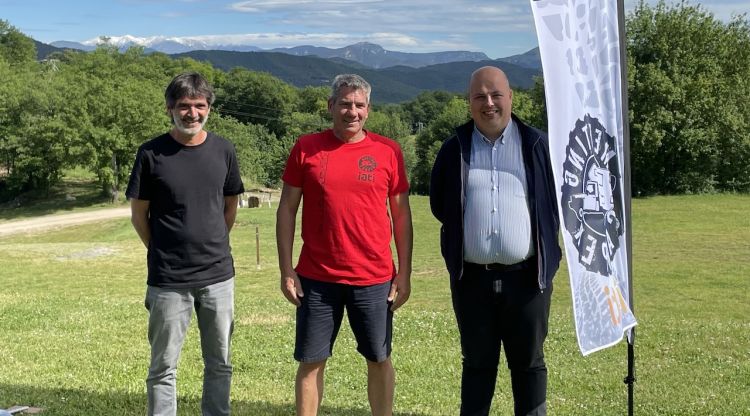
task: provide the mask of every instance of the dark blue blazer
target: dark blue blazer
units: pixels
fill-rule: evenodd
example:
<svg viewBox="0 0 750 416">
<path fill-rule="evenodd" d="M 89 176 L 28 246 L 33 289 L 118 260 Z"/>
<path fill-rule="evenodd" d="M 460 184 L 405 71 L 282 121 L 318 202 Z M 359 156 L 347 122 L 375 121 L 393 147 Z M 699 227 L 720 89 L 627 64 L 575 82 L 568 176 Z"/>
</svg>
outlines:
<svg viewBox="0 0 750 416">
<path fill-rule="evenodd" d="M 441 249 L 451 281 L 451 286 L 463 276 L 463 249 L 464 237 L 463 220 L 465 201 L 465 187 L 469 169 L 474 122 L 470 121 L 456 128 L 454 134 L 444 142 L 437 156 L 432 170 L 430 188 L 430 204 L 433 215 L 441 222 L 440 239 Z M 519 127 L 526 173 L 531 218 L 537 254 L 538 280 L 540 291 L 550 285 L 559 266 L 561 251 L 558 241 L 559 223 L 554 182 L 549 155 L 549 146 L 546 133 L 525 124 L 513 114 L 513 122 Z"/>
</svg>

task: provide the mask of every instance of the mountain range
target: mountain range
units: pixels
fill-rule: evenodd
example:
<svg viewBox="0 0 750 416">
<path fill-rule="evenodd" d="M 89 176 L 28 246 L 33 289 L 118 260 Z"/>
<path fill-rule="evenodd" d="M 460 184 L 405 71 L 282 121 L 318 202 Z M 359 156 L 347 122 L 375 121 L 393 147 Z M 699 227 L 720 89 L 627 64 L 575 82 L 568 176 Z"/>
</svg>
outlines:
<svg viewBox="0 0 750 416">
<path fill-rule="evenodd" d="M 399 65 L 403 65 L 416 67 L 458 61 L 477 61 L 490 59 L 482 52 L 453 51 L 428 53 L 406 53 L 386 50 L 378 45 L 366 42 L 362 42 L 341 48 L 330 48 L 307 45 L 266 50 L 270 52 L 278 52 L 302 56 L 312 55 L 324 58 L 341 58 L 356 61 L 373 68 L 379 68 Z M 245 52 L 254 51 L 262 51 L 262 49 L 240 41 L 236 43 L 224 43 L 210 36 L 200 37 L 167 37 L 163 36 L 139 37 L 125 35 L 114 37 L 102 37 L 88 40 L 81 43 L 65 41 L 52 42 L 52 46 L 85 50 L 94 50 L 96 46 L 104 41 L 121 49 L 126 49 L 132 46 L 140 46 L 150 51 L 156 51 L 168 54 L 182 53 L 199 50 L 215 50 Z"/>
<path fill-rule="evenodd" d="M 466 91 L 468 77 L 474 70 L 487 65 L 497 66 L 504 70 L 513 88 L 527 89 L 533 86 L 535 76 L 541 76 L 541 71 L 497 60 L 473 61 L 463 61 L 432 65 L 416 68 L 404 66 L 397 66 L 379 69 L 368 67 L 358 63 L 337 58 L 326 59 L 313 56 L 298 56 L 275 52 L 192 51 L 186 53 L 170 55 L 176 58 L 188 57 L 200 61 L 211 63 L 214 67 L 227 71 L 238 66 L 255 71 L 267 72 L 296 87 L 329 85 L 336 75 L 342 73 L 357 73 L 369 81 L 373 87 L 372 98 L 373 102 L 400 102 L 412 99 L 422 91 L 439 90 L 462 93 Z"/>
<path fill-rule="evenodd" d="M 382 68 L 400 65 L 418 67 L 436 64 L 463 61 L 479 61 L 491 59 L 485 54 L 480 52 L 454 51 L 419 53 L 408 53 L 387 50 L 377 44 L 362 42 L 340 48 L 330 48 L 305 45 L 288 48 L 278 48 L 266 50 L 247 44 L 217 44 L 194 38 L 171 38 L 161 37 L 139 38 L 127 35 L 125 36 L 99 39 L 86 41 L 82 43 L 66 41 L 57 41 L 50 44 L 56 47 L 91 51 L 100 43 L 104 41 L 117 47 L 121 50 L 125 50 L 133 46 L 143 47 L 147 52 L 160 52 L 168 54 L 175 54 L 206 50 L 244 52 L 253 52 L 257 51 L 276 52 L 299 56 L 315 56 L 323 58 L 339 58 L 357 62 L 372 68 Z"/>
<path fill-rule="evenodd" d="M 297 87 L 328 85 L 337 73 L 358 73 L 367 79 L 373 86 L 372 98 L 374 102 L 399 102 L 412 99 L 422 91 L 431 90 L 441 90 L 460 93 L 465 92 L 468 75 L 477 68 L 487 65 L 498 66 L 504 70 L 513 88 L 528 89 L 534 85 L 534 77 L 541 76 L 541 63 L 538 47 L 523 54 L 492 60 L 482 52 L 454 51 L 423 53 L 409 53 L 386 50 L 379 45 L 363 42 L 340 48 L 329 48 L 306 45 L 289 48 L 280 48 L 265 50 L 249 45 L 217 45 L 194 39 L 156 37 L 152 38 L 137 38 L 129 36 L 107 38 L 109 43 L 123 50 L 135 45 L 143 47 L 146 53 L 161 52 L 176 58 L 188 57 L 197 60 L 211 63 L 214 67 L 227 71 L 236 67 L 267 72 Z M 67 49 L 89 51 L 96 48 L 93 40 L 86 43 L 59 41 L 48 45 L 37 42 L 38 54 L 41 60 L 52 52 Z"/>
</svg>

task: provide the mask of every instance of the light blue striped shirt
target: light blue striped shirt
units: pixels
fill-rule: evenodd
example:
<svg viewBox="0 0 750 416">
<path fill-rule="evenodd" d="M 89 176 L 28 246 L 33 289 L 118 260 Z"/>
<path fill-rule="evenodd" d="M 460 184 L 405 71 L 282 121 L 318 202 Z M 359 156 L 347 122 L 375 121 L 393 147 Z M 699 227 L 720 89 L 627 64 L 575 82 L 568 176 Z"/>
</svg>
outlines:
<svg viewBox="0 0 750 416">
<path fill-rule="evenodd" d="M 526 259 L 534 254 L 531 223 L 528 201 L 527 188 L 520 133 L 516 125 L 511 120 L 501 137 L 493 143 L 485 137 L 475 128 L 473 133 L 464 212 L 464 260 L 471 263 L 484 264 L 496 263 L 507 264 L 514 264 Z"/>
</svg>

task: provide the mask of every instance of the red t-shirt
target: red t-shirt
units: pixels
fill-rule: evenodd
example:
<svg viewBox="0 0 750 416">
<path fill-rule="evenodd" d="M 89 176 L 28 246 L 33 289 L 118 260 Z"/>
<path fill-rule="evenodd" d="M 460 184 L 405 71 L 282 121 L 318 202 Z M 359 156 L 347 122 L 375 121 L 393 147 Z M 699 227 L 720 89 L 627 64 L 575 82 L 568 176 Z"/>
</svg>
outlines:
<svg viewBox="0 0 750 416">
<path fill-rule="evenodd" d="M 396 273 L 391 251 L 391 222 L 387 206 L 388 197 L 407 192 L 409 187 L 401 149 L 395 141 L 367 131 L 364 139 L 356 143 L 343 143 L 329 130 L 300 137 L 291 151 L 282 179 L 288 185 L 302 189 L 302 234 L 303 244 L 296 270 L 300 275 L 317 280 L 361 286 L 383 283 L 393 278 Z"/>
</svg>

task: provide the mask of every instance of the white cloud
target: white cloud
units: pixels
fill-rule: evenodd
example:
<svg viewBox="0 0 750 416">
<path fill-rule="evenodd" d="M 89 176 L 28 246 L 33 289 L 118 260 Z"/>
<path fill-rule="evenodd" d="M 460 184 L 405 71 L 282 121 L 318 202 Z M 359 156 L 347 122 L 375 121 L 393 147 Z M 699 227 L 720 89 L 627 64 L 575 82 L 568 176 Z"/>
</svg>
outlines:
<svg viewBox="0 0 750 416">
<path fill-rule="evenodd" d="M 258 33 L 175 37 L 161 36 L 137 37 L 128 35 L 118 36 L 109 36 L 111 44 L 122 45 L 132 43 L 148 47 L 157 42 L 170 41 L 181 43 L 187 45 L 204 45 L 208 46 L 231 45 L 252 45 L 264 49 L 305 45 L 325 46 L 331 48 L 339 48 L 359 42 L 368 42 L 377 44 L 388 50 L 410 52 L 421 52 L 471 49 L 472 45 L 461 36 L 452 36 L 436 40 L 424 40 L 400 33 L 387 32 L 362 33 L 353 35 L 348 33 L 270 33 Z M 96 45 L 102 41 L 98 37 L 82 42 L 87 45 Z"/>
<path fill-rule="evenodd" d="M 298 27 L 317 29 L 321 28 L 344 27 L 353 34 L 357 31 L 399 31 L 444 33 L 448 31 L 452 33 L 511 32 L 533 32 L 533 27 L 528 0 L 505 0 L 501 2 L 488 0 L 456 0 L 440 2 L 433 0 L 411 0 L 393 1 L 371 0 L 256 0 L 236 2 L 228 6 L 231 11 L 261 15 L 273 23 L 284 23 Z"/>
<path fill-rule="evenodd" d="M 172 30 L 172 35 L 187 35 L 197 28 L 214 35 L 182 37 L 183 42 L 195 41 L 216 45 L 251 45 L 266 49 L 297 46 L 307 44 L 336 48 L 364 41 L 378 44 L 389 50 L 408 52 L 430 52 L 450 50 L 482 51 L 495 58 L 524 52 L 536 46 L 536 38 L 529 0 L 231 0 L 227 3 L 210 0 L 153 0 L 154 3 L 179 7 L 161 8 L 155 15 L 174 22 L 185 21 L 185 25 Z M 722 20 L 727 21 L 731 15 L 750 10 L 750 0 L 687 0 L 689 4 L 699 5 Z M 195 24 L 192 17 L 203 15 L 207 22 L 221 22 L 216 26 Z M 625 0 L 625 9 L 631 12 L 639 0 Z M 168 24 L 158 30 L 150 27 L 149 31 L 160 30 L 162 35 L 169 35 Z M 121 1 L 146 3 L 146 0 L 119 0 Z M 655 5 L 659 0 L 646 0 L 647 4 Z M 669 5 L 681 0 L 666 0 Z"/>
<path fill-rule="evenodd" d="M 536 39 L 528 0 L 231 0 L 225 3 L 212 0 L 153 0 L 163 7 L 143 8 L 150 18 L 164 23 L 134 30 L 128 25 L 97 30 L 114 37 L 110 30 L 118 30 L 122 33 L 134 32 L 142 36 L 153 35 L 203 37 L 193 36 L 196 29 L 211 34 L 213 39 L 237 39 L 231 42 L 222 40 L 216 43 L 248 44 L 265 49 L 296 46 L 307 44 L 336 48 L 363 41 L 375 43 L 389 50 L 408 52 L 432 52 L 450 50 L 483 51 L 494 58 L 522 52 L 534 46 L 532 41 L 507 53 L 508 48 L 519 43 L 518 38 Z M 205 16 L 205 25 L 199 24 L 197 16 Z M 129 2 L 144 2 L 147 0 L 118 0 Z M 185 24 L 174 28 L 181 20 Z"/>
<path fill-rule="evenodd" d="M 292 12 L 303 10 L 314 10 L 327 9 L 331 7 L 339 8 L 346 6 L 373 3 L 380 3 L 384 0 L 253 0 L 251 1 L 243 1 L 234 3 L 229 6 L 230 9 L 241 12 L 259 12 L 276 11 L 278 10 Z"/>
<path fill-rule="evenodd" d="M 410 52 L 419 52 L 475 49 L 469 41 L 461 37 L 446 38 L 435 40 L 427 40 L 399 33 L 387 32 L 375 32 L 373 33 L 317 33 L 293 34 L 283 33 L 242 35 L 251 43 L 262 48 L 287 47 L 298 46 L 304 44 L 309 44 L 334 48 L 344 47 L 359 42 L 368 42 L 377 44 L 388 50 Z"/>
<path fill-rule="evenodd" d="M 451 50 L 489 51 L 488 43 L 494 51 L 516 42 L 518 35 L 535 36 L 528 0 L 282 0 L 241 0 L 225 5 L 222 11 L 203 9 L 206 13 L 220 13 L 225 24 L 224 29 L 237 34 L 201 36 L 189 36 L 194 40 L 216 45 L 238 44 L 251 45 L 266 49 L 297 46 L 304 44 L 337 48 L 364 41 L 375 43 L 389 50 L 408 52 L 431 52 Z M 195 10 L 178 8 L 160 12 L 161 18 L 188 19 Z M 207 6 L 212 3 L 204 0 L 201 5 Z"/>
</svg>

